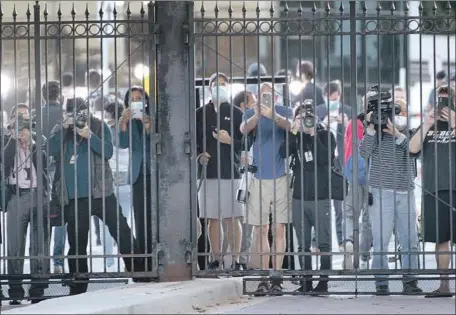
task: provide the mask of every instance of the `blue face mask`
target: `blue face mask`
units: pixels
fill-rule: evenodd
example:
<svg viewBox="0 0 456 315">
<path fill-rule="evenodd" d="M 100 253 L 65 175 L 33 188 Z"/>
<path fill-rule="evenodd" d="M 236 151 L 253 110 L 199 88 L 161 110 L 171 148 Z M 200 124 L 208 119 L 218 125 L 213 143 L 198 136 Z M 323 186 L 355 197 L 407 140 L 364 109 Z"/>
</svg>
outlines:
<svg viewBox="0 0 456 315">
<path fill-rule="evenodd" d="M 340 105 L 340 101 L 330 101 L 328 102 L 329 106 L 329 110 L 332 111 L 333 111 L 338 109 Z"/>
</svg>

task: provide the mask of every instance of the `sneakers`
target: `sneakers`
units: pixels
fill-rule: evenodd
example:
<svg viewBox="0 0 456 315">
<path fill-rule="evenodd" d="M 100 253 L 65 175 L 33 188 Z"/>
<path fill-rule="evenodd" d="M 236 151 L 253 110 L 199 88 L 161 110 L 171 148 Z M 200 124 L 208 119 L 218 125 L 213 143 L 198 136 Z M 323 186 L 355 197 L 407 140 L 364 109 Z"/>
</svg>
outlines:
<svg viewBox="0 0 456 315">
<path fill-rule="evenodd" d="M 389 288 L 388 285 L 377 285 L 376 288 L 376 295 L 379 296 L 386 296 L 390 294 Z"/>
<path fill-rule="evenodd" d="M 63 266 L 56 265 L 55 267 L 54 265 L 54 274 L 60 274 L 64 273 L 64 271 Z"/>
<path fill-rule="evenodd" d="M 345 253 L 344 254 L 344 256 L 342 264 L 342 269 L 352 270 L 354 268 L 353 263 L 352 255 L 353 251 L 353 243 L 349 241 L 348 240 L 345 244 L 341 245 L 341 252 Z"/>
<path fill-rule="evenodd" d="M 328 280 L 320 280 L 317 285 L 312 291 L 314 293 L 319 294 L 328 293 Z"/>
<path fill-rule="evenodd" d="M 415 279 L 414 281 L 410 281 L 406 282 L 403 283 L 403 293 L 406 294 L 419 294 L 423 292 L 422 289 L 417 286 L 417 282 Z"/>
<path fill-rule="evenodd" d="M 360 262 L 359 267 L 361 270 L 365 270 L 369 269 L 369 261 L 367 260 L 361 259 Z"/>
<path fill-rule="evenodd" d="M 265 281 L 262 281 L 258 286 L 257 290 L 255 291 L 254 296 L 258 297 L 261 296 L 265 296 L 269 293 L 270 287 L 269 288 L 269 283 Z"/>
<path fill-rule="evenodd" d="M 211 262 L 208 266 L 208 270 L 215 270 L 219 269 L 220 265 L 220 262 L 217 260 L 215 260 Z"/>
</svg>

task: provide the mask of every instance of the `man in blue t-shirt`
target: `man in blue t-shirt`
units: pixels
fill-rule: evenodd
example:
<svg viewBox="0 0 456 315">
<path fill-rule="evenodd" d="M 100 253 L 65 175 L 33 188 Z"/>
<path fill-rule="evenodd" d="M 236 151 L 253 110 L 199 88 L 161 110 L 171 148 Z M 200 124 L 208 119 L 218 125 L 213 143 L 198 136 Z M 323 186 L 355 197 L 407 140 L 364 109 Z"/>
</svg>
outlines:
<svg viewBox="0 0 456 315">
<path fill-rule="evenodd" d="M 269 255 L 270 250 L 268 241 L 269 219 L 269 214 L 272 213 L 273 221 L 276 225 L 273 229 L 275 233 L 274 241 L 275 245 L 275 252 L 285 252 L 285 226 L 289 221 L 288 217 L 289 183 L 284 159 L 279 157 L 279 149 L 286 136 L 286 132 L 290 126 L 290 119 L 294 116 L 291 108 L 277 105 L 267 106 L 264 101 L 272 96 L 272 104 L 277 104 L 277 96 L 270 83 L 262 83 L 260 90 L 261 98 L 258 105 L 244 112 L 243 122 L 240 127 L 243 134 L 254 133 L 253 152 L 253 164 L 258 168 L 249 186 L 250 195 L 247 204 L 247 218 L 246 223 L 256 227 L 254 237 L 256 248 L 253 252 L 267 254 L 262 257 L 260 267 L 267 270 L 269 266 Z M 273 261 L 274 267 L 279 270 L 283 262 L 283 255 L 277 255 Z M 265 294 L 269 289 L 267 283 L 261 283 L 258 290 Z M 280 284 L 275 287 L 270 290 L 280 290 Z"/>
</svg>

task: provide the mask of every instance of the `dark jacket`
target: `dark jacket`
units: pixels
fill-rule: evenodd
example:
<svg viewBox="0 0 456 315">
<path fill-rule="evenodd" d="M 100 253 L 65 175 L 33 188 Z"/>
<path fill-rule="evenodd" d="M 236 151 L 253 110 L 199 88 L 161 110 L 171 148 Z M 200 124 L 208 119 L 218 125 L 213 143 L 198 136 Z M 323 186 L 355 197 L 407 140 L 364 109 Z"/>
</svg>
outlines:
<svg viewBox="0 0 456 315">
<path fill-rule="evenodd" d="M 332 133 L 319 126 L 317 129 L 316 138 L 305 133 L 298 133 L 295 135 L 289 132 L 288 142 L 284 141 L 280 148 L 279 153 L 282 158 L 287 158 L 286 153 L 286 146 L 288 145 L 289 155 L 292 157 L 291 168 L 293 172 L 293 198 L 310 201 L 315 200 L 315 190 L 317 190 L 317 199 L 322 200 L 329 199 L 330 193 L 330 189 L 329 180 L 335 156 L 336 140 Z M 306 161 L 306 152 L 311 152 L 312 158 L 310 161 Z M 317 177 L 317 181 L 315 181 L 315 173 Z"/>
<path fill-rule="evenodd" d="M 214 104 L 211 102 L 196 110 L 196 135 L 197 155 L 206 152 L 211 156 L 207 165 L 206 172 L 207 170 L 206 178 L 211 179 L 232 179 L 231 171 L 233 166 L 234 170 L 234 179 L 241 178 L 236 166 L 239 162 L 240 152 L 244 149 L 245 143 L 243 143 L 243 136 L 240 131 L 240 127 L 242 120 L 243 113 L 241 109 L 228 103 L 222 103 L 219 107 L 218 112 L 215 111 Z M 213 136 L 213 132 L 218 128 L 221 130 L 226 130 L 230 135 L 232 139 L 232 145 L 220 143 L 220 152 L 218 152 L 218 141 Z M 218 174 L 218 159 L 220 159 L 220 174 Z M 199 166 L 199 177 L 201 173 L 201 166 Z M 235 156 L 232 159 L 232 148 Z"/>
<path fill-rule="evenodd" d="M 109 128 L 106 123 L 92 116 L 90 126 L 91 130 L 97 137 L 101 139 L 101 143 L 105 148 L 104 162 L 102 156 L 96 153 L 91 148 L 89 151 L 91 162 L 90 179 L 91 177 L 91 190 L 92 198 L 97 199 L 110 196 L 114 193 L 114 182 L 111 168 L 109 164 L 109 160 L 113 154 L 112 136 Z M 54 200 L 60 202 L 60 198 L 63 197 L 64 206 L 68 204 L 68 195 L 66 188 L 65 178 L 61 176 L 61 168 L 60 164 L 61 154 L 61 136 L 65 137 L 62 125 L 57 125 L 54 128 L 49 139 L 49 151 L 56 161 L 56 169 L 52 185 L 53 189 L 52 194 L 53 199 L 58 196 L 58 200 Z M 104 139 L 102 139 L 102 130 L 104 127 L 107 131 L 104 135 Z M 63 148 L 65 151 L 66 141 L 63 141 Z"/>
<path fill-rule="evenodd" d="M 51 132 L 55 125 L 62 120 L 63 111 L 62 106 L 59 102 L 50 102 L 42 106 L 42 131 L 43 135 L 48 139 L 51 133 Z"/>
<path fill-rule="evenodd" d="M 130 184 L 134 184 L 137 180 L 144 163 L 143 159 L 146 158 L 146 166 L 149 167 L 152 159 L 151 150 L 151 135 L 143 131 L 143 125 L 141 121 L 134 119 L 131 122 L 131 146 L 130 143 L 130 122 L 128 122 L 126 131 L 122 131 L 120 124 L 118 127 L 118 147 L 122 149 L 130 148 L 132 159 L 131 166 L 127 168 L 132 175 L 128 174 L 128 179 Z M 150 174 L 146 170 L 142 170 L 144 174 Z M 131 183 L 130 182 L 131 177 Z"/>
<path fill-rule="evenodd" d="M 343 167 L 345 165 L 344 156 L 344 149 L 345 151 L 344 145 L 345 131 L 348 121 L 344 124 L 338 124 L 336 139 L 338 154 L 337 158 L 339 165 L 339 167 Z M 322 121 L 328 114 L 328 109 L 327 105 L 323 103 L 317 106 L 316 110 L 316 114 L 318 118 Z M 352 113 L 352 108 L 345 104 L 339 108 L 339 114 L 345 113 L 350 121 Z"/>
<path fill-rule="evenodd" d="M 14 161 L 16 154 L 17 144 L 16 140 L 10 137 L 5 138 L 4 159 L 4 172 L 5 182 L 7 182 L 13 171 L 14 165 Z M 44 192 L 47 194 L 49 190 L 49 183 L 47 173 L 47 157 L 45 149 L 37 150 L 36 145 L 34 143 L 31 150 L 32 154 L 32 163 L 37 171 L 37 155 L 39 151 L 41 151 L 43 164 L 43 170 L 42 181 Z M 6 205 L 9 200 L 5 200 Z"/>
</svg>

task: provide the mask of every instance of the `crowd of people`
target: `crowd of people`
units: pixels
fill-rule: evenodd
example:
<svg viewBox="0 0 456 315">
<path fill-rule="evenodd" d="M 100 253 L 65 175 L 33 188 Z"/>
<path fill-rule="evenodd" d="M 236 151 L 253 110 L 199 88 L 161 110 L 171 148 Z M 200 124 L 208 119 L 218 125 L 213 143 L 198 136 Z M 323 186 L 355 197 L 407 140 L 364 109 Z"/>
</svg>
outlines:
<svg viewBox="0 0 456 315">
<path fill-rule="evenodd" d="M 150 166 L 152 160 L 150 138 L 152 127 L 149 111 L 149 98 L 143 87 L 132 86 L 122 100 L 116 95 L 109 93 L 100 94 L 101 74 L 96 70 L 90 70 L 87 76 L 89 96 L 86 100 L 71 93 L 72 74 L 65 74 L 61 84 L 57 81 L 49 81 L 41 87 L 44 104 L 42 108 L 42 147 L 38 147 L 35 130 L 36 118 L 27 104 L 18 104 L 12 108 L 2 140 L 4 154 L 1 155 L 2 170 L 2 210 L 5 211 L 7 272 L 10 276 L 8 294 L 11 305 L 19 305 L 26 295 L 20 276 L 24 273 L 24 261 L 27 231 L 30 225 L 29 245 L 31 282 L 28 296 L 33 304 L 45 299 L 46 280 L 51 272 L 49 243 L 53 231 L 53 273 L 64 273 L 64 260 L 68 261 L 68 272 L 75 277 L 69 283 L 70 296 L 86 292 L 89 281 L 89 269 L 87 247 L 93 218 L 97 236 L 97 245 L 104 243 L 107 268 L 114 263 L 114 242 L 122 256 L 126 272 L 143 272 L 142 276 L 133 278 L 133 282 L 148 282 L 153 280 L 144 273 L 152 270 L 152 256 L 151 189 Z M 129 152 L 132 160 L 128 180 L 132 187 L 134 234 L 128 223 L 127 216 L 118 199 L 116 186 L 120 180 L 115 160 L 121 150 Z M 38 155 L 42 156 L 42 179 L 38 177 Z M 38 201 L 39 192 L 43 193 L 42 206 Z M 64 253 L 66 239 L 69 245 L 68 253 Z"/>
<path fill-rule="evenodd" d="M 426 115 L 419 128 L 410 128 L 406 90 L 398 85 L 386 93 L 366 91 L 359 115 L 356 104 L 342 104 L 343 88 L 339 80 L 330 81 L 321 88 L 314 81 L 315 68 L 311 62 L 303 61 L 297 65 L 296 77 L 301 83 L 300 93 L 284 98 L 272 83 L 260 81 L 267 75 L 264 65 L 253 63 L 247 76 L 257 77 L 261 83 L 252 85 L 235 95 L 229 93 L 230 77 L 220 72 L 213 74 L 209 81 L 211 100 L 196 110 L 196 128 L 197 160 L 199 165 L 198 200 L 200 221 L 209 241 L 211 256 L 207 265 L 202 261 L 198 268 L 244 270 L 255 269 L 266 270 L 272 268 L 276 270 L 298 268 L 286 262 L 284 255 L 294 251 L 299 257 L 299 269 L 312 270 L 312 255 L 319 255 L 320 270 L 332 269 L 332 256 L 338 251 L 343 254 L 342 269 L 354 269 L 354 250 L 359 252 L 359 268 L 387 270 L 389 245 L 394 234 L 400 253 L 401 266 L 403 270 L 403 294 L 418 294 L 422 292 L 416 276 L 419 256 L 419 233 L 425 242 L 435 243 L 437 269 L 450 269 L 450 243 L 456 241 L 456 216 L 454 212 L 456 137 L 455 97 L 454 74 L 445 82 L 440 73 L 437 88 L 431 92 L 429 105 L 424 104 Z M 300 278 L 299 292 L 327 293 L 330 277 L 322 272 L 318 279 L 306 276 Z M 272 279 L 259 283 L 256 293 L 260 295 L 281 294 L 283 284 Z M 419 213 L 415 197 L 415 179 L 417 175 L 417 159 L 421 159 L 423 211 Z M 374 277 L 377 295 L 389 295 L 388 276 L 378 271 Z M 429 297 L 451 296 L 448 276 L 442 275 L 440 285 Z M 332 249 L 332 208 L 334 213 L 339 250 Z M 355 249 L 355 222 L 360 219 L 359 248 Z M 232 266 L 224 266 L 226 256 L 232 256 Z M 297 243 L 290 249 L 295 234 Z M 284 99 L 291 99 L 290 104 L 284 104 Z M 319 280 L 315 287 L 312 280 Z"/>
<path fill-rule="evenodd" d="M 434 242 L 438 269 L 450 269 L 450 244 L 456 240 L 456 217 L 453 204 L 456 196 L 456 135 L 454 74 L 445 82 L 440 73 L 437 89 L 431 91 L 426 117 L 418 129 L 409 128 L 408 107 L 405 89 L 398 87 L 391 89 L 387 100 L 368 91 L 362 100 L 361 113 L 353 119 L 358 104 L 343 104 L 343 88 L 340 81 L 334 80 L 321 87 L 315 83 L 315 69 L 310 61 L 298 63 L 296 75 L 300 85 L 300 93 L 285 98 L 270 81 L 249 85 L 237 95 L 230 95 L 230 77 L 218 71 L 209 80 L 210 102 L 196 109 L 196 160 L 198 164 L 198 238 L 209 240 L 210 258 L 198 267 L 211 270 L 292 269 L 312 270 L 312 251 L 320 257 L 320 271 L 333 269 L 332 223 L 333 208 L 339 252 L 343 254 L 342 269 L 354 269 L 354 251 L 359 250 L 360 268 L 388 269 L 388 247 L 393 233 L 401 249 L 401 265 L 404 270 L 403 291 L 406 295 L 422 292 L 414 272 L 418 269 L 418 250 L 419 218 L 414 195 L 417 159 L 421 159 L 423 167 L 422 189 L 423 193 L 422 234 L 424 242 Z M 23 274 L 27 230 L 30 225 L 31 286 L 28 293 L 32 303 L 41 302 L 48 284 L 42 280 L 51 274 L 51 260 L 54 273 L 64 273 L 66 258 L 70 273 L 76 276 L 69 284 L 71 296 L 86 292 L 89 280 L 87 252 L 90 226 L 94 223 L 98 246 L 103 242 L 107 268 L 114 264 L 114 242 L 122 256 L 126 271 L 147 272 L 152 270 L 153 244 L 151 150 L 153 127 L 148 95 L 142 86 L 130 87 L 123 98 L 111 93 L 100 93 L 101 77 L 99 72 L 92 70 L 87 74 L 88 99 L 79 98 L 72 93 L 72 74 L 64 74 L 62 81 L 48 81 L 42 88 L 42 147 L 37 147 L 33 111 L 25 104 L 17 104 L 10 112 L 2 138 L 2 210 L 6 212 L 7 273 L 12 276 Z M 127 182 L 131 187 L 134 233 L 128 222 L 124 204 L 117 197 L 120 177 L 116 167 L 119 152 L 127 153 L 130 161 Z M 300 278 L 298 292 L 327 293 L 330 276 L 323 274 L 316 279 L 309 275 Z M 12 304 L 19 304 L 26 296 L 21 278 L 10 277 L 8 294 Z M 261 281 L 256 291 L 258 295 L 279 294 L 283 291 L 280 281 Z M 388 278 L 379 271 L 375 281 L 377 295 L 389 295 Z M 448 276 L 442 275 L 439 287 L 429 297 L 451 296 Z M 249 76 L 260 78 L 267 75 L 264 65 L 254 63 L 249 69 Z M 299 268 L 283 257 L 294 250 L 299 256 Z M 355 248 L 355 224 L 360 219 L 359 248 Z M 230 247 L 232 267 L 223 265 Z M 137 282 L 149 282 L 151 278 L 143 276 L 132 279 Z M 44 203 L 39 205 L 38 192 L 42 192 Z M 69 245 L 67 258 L 64 252 L 66 239 Z M 39 167 L 43 169 L 42 179 L 37 176 Z M 48 246 L 53 232 L 53 249 Z M 298 244 L 292 244 L 294 233 Z"/>
</svg>

